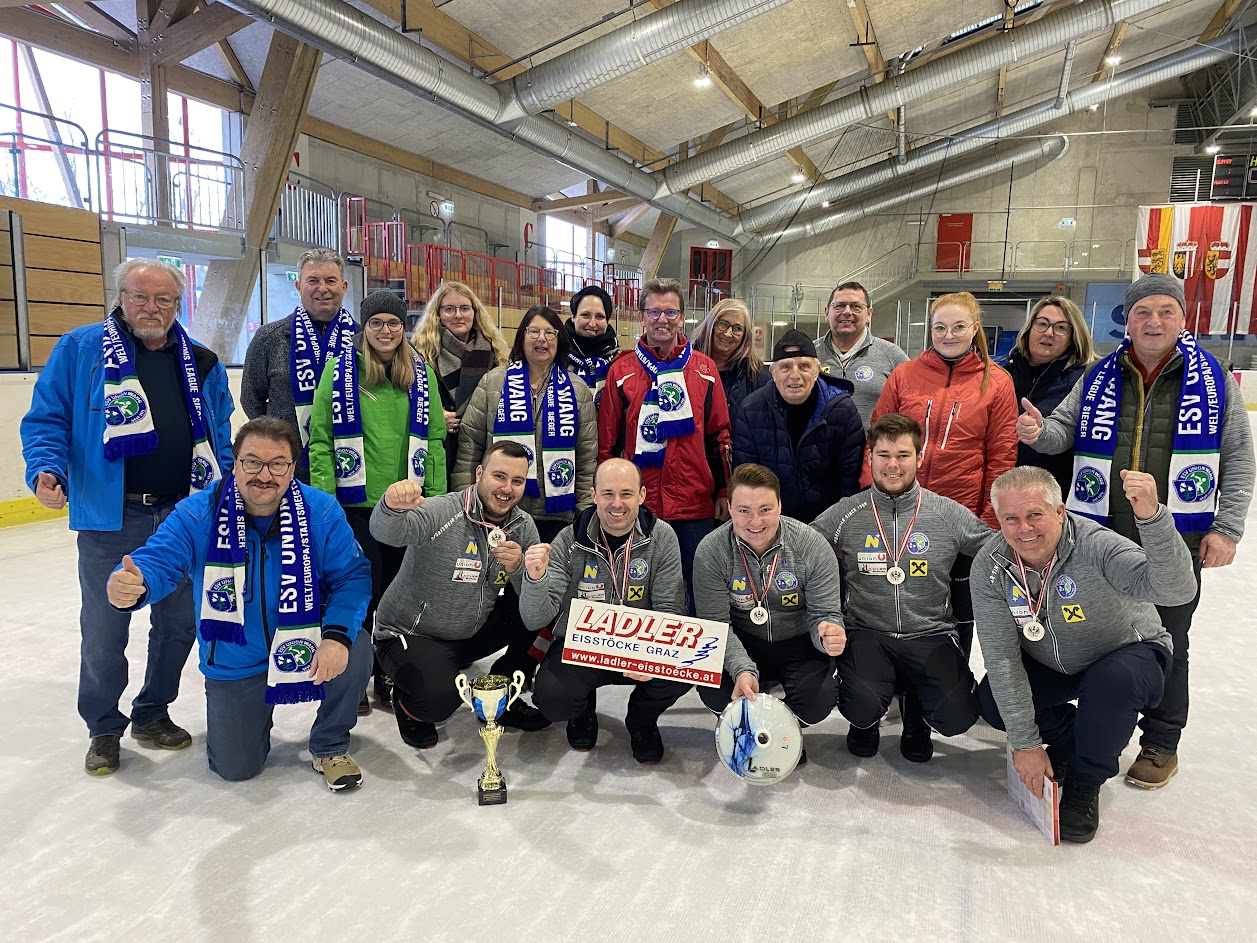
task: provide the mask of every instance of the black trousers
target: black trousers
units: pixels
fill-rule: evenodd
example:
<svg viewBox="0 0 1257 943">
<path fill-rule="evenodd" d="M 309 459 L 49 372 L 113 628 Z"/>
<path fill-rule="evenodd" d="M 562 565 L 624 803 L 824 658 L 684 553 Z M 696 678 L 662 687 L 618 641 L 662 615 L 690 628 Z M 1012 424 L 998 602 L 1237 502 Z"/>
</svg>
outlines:
<svg viewBox="0 0 1257 943">
<path fill-rule="evenodd" d="M 381 543 L 371 535 L 368 527 L 373 508 L 345 507 L 346 517 L 354 534 L 370 565 L 372 588 L 371 600 L 361 629 L 370 636 L 373 629 L 375 613 L 382 596 L 398 573 L 404 559 L 406 548 Z M 377 656 L 374 660 L 373 673 L 377 678 L 385 673 Z"/>
<path fill-rule="evenodd" d="M 394 698 L 399 698 L 405 711 L 419 720 L 435 723 L 449 718 L 462 703 L 454 682 L 455 677 L 463 668 L 504 648 L 505 652 L 492 664 L 490 673 L 512 677 L 514 670 L 523 670 L 527 681 L 535 672 L 538 661 L 528 653 L 537 635 L 527 630 L 519 616 L 518 598 L 509 586 L 480 630 L 470 638 L 459 640 L 445 640 L 422 636 L 393 637 L 375 642 L 378 658 L 394 684 Z"/>
<path fill-rule="evenodd" d="M 935 635 L 917 638 L 897 638 L 881 631 L 868 629 L 847 629 L 847 646 L 837 661 L 839 710 L 852 726 L 865 729 L 874 727 L 885 713 L 896 693 L 913 693 L 921 704 L 925 721 L 943 736 L 955 736 L 968 730 L 977 719 L 978 711 L 974 677 L 957 641 L 949 635 Z"/>
<path fill-rule="evenodd" d="M 1150 642 L 1136 642 L 1110 652 L 1074 676 L 1057 672 L 1023 654 L 1022 662 L 1032 693 L 1036 724 L 1053 763 L 1068 762 L 1070 775 L 1085 785 L 1097 786 L 1118 773 L 1120 754 L 1130 740 L 1139 712 L 1151 709 L 1161 700 L 1166 676 L 1175 658 L 1162 647 Z M 977 689 L 982 717 L 996 729 L 1006 728 L 986 677 Z"/>
<path fill-rule="evenodd" d="M 626 719 L 630 724 L 655 724 L 662 713 L 683 696 L 693 686 L 660 678 L 639 683 L 617 671 L 562 663 L 562 640 L 554 640 L 537 672 L 533 695 L 534 704 L 552 721 L 566 721 L 578 716 L 585 710 L 589 698 L 597 688 L 609 685 L 634 685 L 629 698 Z"/>
<path fill-rule="evenodd" d="M 1141 746 L 1155 747 L 1167 753 L 1176 753 L 1183 730 L 1187 724 L 1189 701 L 1188 666 L 1189 658 L 1189 631 L 1193 617 L 1200 600 L 1201 565 L 1198 559 L 1194 565 L 1197 588 L 1195 597 L 1190 603 L 1171 607 L 1157 607 L 1162 624 L 1171 636 L 1174 648 L 1172 665 L 1165 682 L 1164 693 L 1158 706 L 1146 710 L 1139 725 L 1143 731 L 1140 740 Z"/>
<path fill-rule="evenodd" d="M 837 686 L 834 670 L 834 658 L 816 650 L 809 633 L 782 641 L 767 642 L 735 631 L 758 670 L 760 691 L 764 691 L 780 681 L 785 691 L 784 701 L 803 725 L 818 724 L 829 715 L 834 705 Z M 701 700 L 712 712 L 721 713 L 731 700 L 735 680 L 725 672 L 720 688 L 698 687 Z"/>
<path fill-rule="evenodd" d="M 974 617 L 971 599 L 970 584 L 970 572 L 974 558 L 963 555 L 957 555 L 950 573 L 950 592 L 952 611 L 957 623 L 957 632 L 960 649 L 967 663 L 971 654 L 974 634 Z"/>
</svg>

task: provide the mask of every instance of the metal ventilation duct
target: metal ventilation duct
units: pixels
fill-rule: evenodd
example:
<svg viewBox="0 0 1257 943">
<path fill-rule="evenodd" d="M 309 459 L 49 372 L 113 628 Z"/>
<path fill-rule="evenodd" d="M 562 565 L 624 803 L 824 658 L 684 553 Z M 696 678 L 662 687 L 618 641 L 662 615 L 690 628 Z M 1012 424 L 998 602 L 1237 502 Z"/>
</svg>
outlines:
<svg viewBox="0 0 1257 943">
<path fill-rule="evenodd" d="M 431 97 L 434 102 L 482 126 L 505 135 L 584 174 L 650 204 L 680 219 L 741 244 L 748 239 L 736 230 L 732 218 L 681 194 L 658 194 L 658 178 L 639 169 L 564 126 L 544 117 L 526 116 L 500 126 L 502 102 L 498 88 L 485 82 L 341 0 L 229 0 L 228 5 L 254 16 L 308 44 L 399 87 Z"/>
<path fill-rule="evenodd" d="M 789 0 L 680 0 L 660 11 L 650 14 L 497 84 L 502 103 L 498 124 L 526 115 L 535 115 L 597 87 L 785 4 Z"/>
<path fill-rule="evenodd" d="M 938 177 L 889 193 L 874 196 L 837 209 L 831 213 L 803 223 L 799 223 L 762 235 L 762 242 L 746 247 L 753 252 L 767 242 L 785 243 L 815 236 L 915 200 L 929 197 L 939 191 L 961 185 L 1007 169 L 1011 166 L 1041 159 L 1054 160 L 1064 155 L 1068 148 L 1068 139 L 1062 135 L 1022 143 L 1001 149 L 994 154 L 947 171 Z"/>
<path fill-rule="evenodd" d="M 734 172 L 765 163 L 794 148 L 828 137 L 851 123 L 876 120 L 897 108 L 936 94 L 946 88 L 1052 48 L 1062 47 L 1071 39 L 1103 29 L 1111 29 L 1116 22 L 1165 4 L 1168 0 L 1096 0 L 1071 7 L 1030 24 L 1005 32 L 875 85 L 863 87 L 850 94 L 677 163 L 660 171 L 659 193 L 684 192 L 700 182 L 715 181 Z"/>
<path fill-rule="evenodd" d="M 1133 69 L 1101 82 L 1086 85 L 1053 101 L 1029 107 L 922 147 L 912 149 L 902 163 L 897 159 L 886 160 L 831 179 L 807 191 L 791 194 L 743 211 L 736 217 L 744 230 L 756 230 L 779 223 L 799 212 L 818 208 L 826 201 L 835 202 L 949 160 L 954 159 L 996 142 L 1047 124 L 1065 115 L 1084 110 L 1093 104 L 1120 97 L 1231 58 L 1244 47 L 1244 36 L 1237 31 Z"/>
</svg>

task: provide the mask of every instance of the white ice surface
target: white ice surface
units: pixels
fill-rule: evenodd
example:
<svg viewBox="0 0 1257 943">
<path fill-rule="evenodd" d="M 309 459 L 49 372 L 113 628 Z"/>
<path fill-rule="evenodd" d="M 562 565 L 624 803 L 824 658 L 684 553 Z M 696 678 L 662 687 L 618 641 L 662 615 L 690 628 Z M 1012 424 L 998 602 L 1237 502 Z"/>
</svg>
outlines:
<svg viewBox="0 0 1257 943">
<path fill-rule="evenodd" d="M 357 724 L 352 751 L 364 771 L 365 785 L 350 794 L 327 793 L 303 751 L 313 707 L 277 708 L 272 752 L 263 775 L 248 783 L 223 783 L 205 766 L 203 683 L 191 658 L 172 716 L 194 733 L 194 745 L 182 752 L 152 751 L 124 737 L 120 773 L 97 779 L 81 772 L 87 736 L 75 709 L 79 608 L 73 537 L 61 521 L 0 530 L 5 602 L 0 623 L 0 942 L 52 941 L 584 941 L 811 941 L 1257 940 L 1257 814 L 1254 810 L 1257 758 L 1251 707 L 1257 695 L 1257 512 L 1234 566 L 1204 573 L 1204 597 L 1192 631 L 1192 707 L 1177 777 L 1163 790 L 1148 793 L 1112 779 L 1103 789 L 1101 830 L 1091 845 L 1047 847 L 1006 796 L 1003 736 L 980 723 L 967 736 L 937 741 L 934 761 L 916 766 L 899 757 L 897 720 L 884 727 L 880 756 L 858 762 L 844 750 L 845 723 L 837 713 L 807 733 L 809 764 L 775 787 L 748 787 L 721 767 L 712 747 L 712 720 L 692 692 L 662 718 L 668 754 L 660 766 L 642 769 L 632 760 L 622 722 L 626 688 L 600 691 L 600 745 L 588 755 L 568 750 L 561 723 L 537 734 L 506 733 L 498 752 L 511 792 L 506 806 L 479 808 L 473 791 L 485 755 L 469 710 L 443 725 L 439 746 L 420 753 L 400 743 L 392 716 L 377 711 Z M 148 619 L 133 621 L 132 672 L 143 664 Z"/>
</svg>

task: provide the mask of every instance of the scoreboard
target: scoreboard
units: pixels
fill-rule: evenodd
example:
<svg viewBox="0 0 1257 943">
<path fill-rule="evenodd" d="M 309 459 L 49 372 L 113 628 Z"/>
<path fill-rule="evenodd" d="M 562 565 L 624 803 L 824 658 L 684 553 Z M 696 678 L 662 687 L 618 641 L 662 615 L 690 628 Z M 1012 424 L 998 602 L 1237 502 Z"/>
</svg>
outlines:
<svg viewBox="0 0 1257 943">
<path fill-rule="evenodd" d="M 1211 200 L 1217 201 L 1232 200 L 1257 199 L 1257 154 L 1235 154 L 1229 155 L 1219 154 L 1215 156 L 1211 184 Z"/>
</svg>

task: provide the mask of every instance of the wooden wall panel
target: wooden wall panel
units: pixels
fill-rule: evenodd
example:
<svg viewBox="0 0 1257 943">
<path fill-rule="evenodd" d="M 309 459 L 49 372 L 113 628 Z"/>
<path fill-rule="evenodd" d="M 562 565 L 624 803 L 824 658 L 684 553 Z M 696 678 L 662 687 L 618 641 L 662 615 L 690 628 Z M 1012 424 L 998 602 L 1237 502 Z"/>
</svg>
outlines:
<svg viewBox="0 0 1257 943">
<path fill-rule="evenodd" d="M 100 243 L 100 225 L 98 216 L 92 212 L 8 197 L 0 197 L 0 209 L 6 209 L 21 215 L 23 232 L 27 235 L 42 235 Z"/>
<path fill-rule="evenodd" d="M 25 234 L 24 239 L 25 261 L 27 268 L 45 269 L 102 275 L 102 264 L 100 243 Z"/>
<path fill-rule="evenodd" d="M 47 304 L 30 303 L 29 308 L 30 330 L 33 335 L 59 336 L 79 326 L 104 320 L 105 315 L 104 306 Z"/>
<path fill-rule="evenodd" d="M 103 276 L 80 273 L 35 269 L 27 267 L 26 274 L 28 300 L 32 303 L 41 302 L 103 306 L 104 302 Z"/>
<path fill-rule="evenodd" d="M 14 275 L 12 264 L 0 264 L 0 300 L 7 301 L 15 300 Z"/>
</svg>

